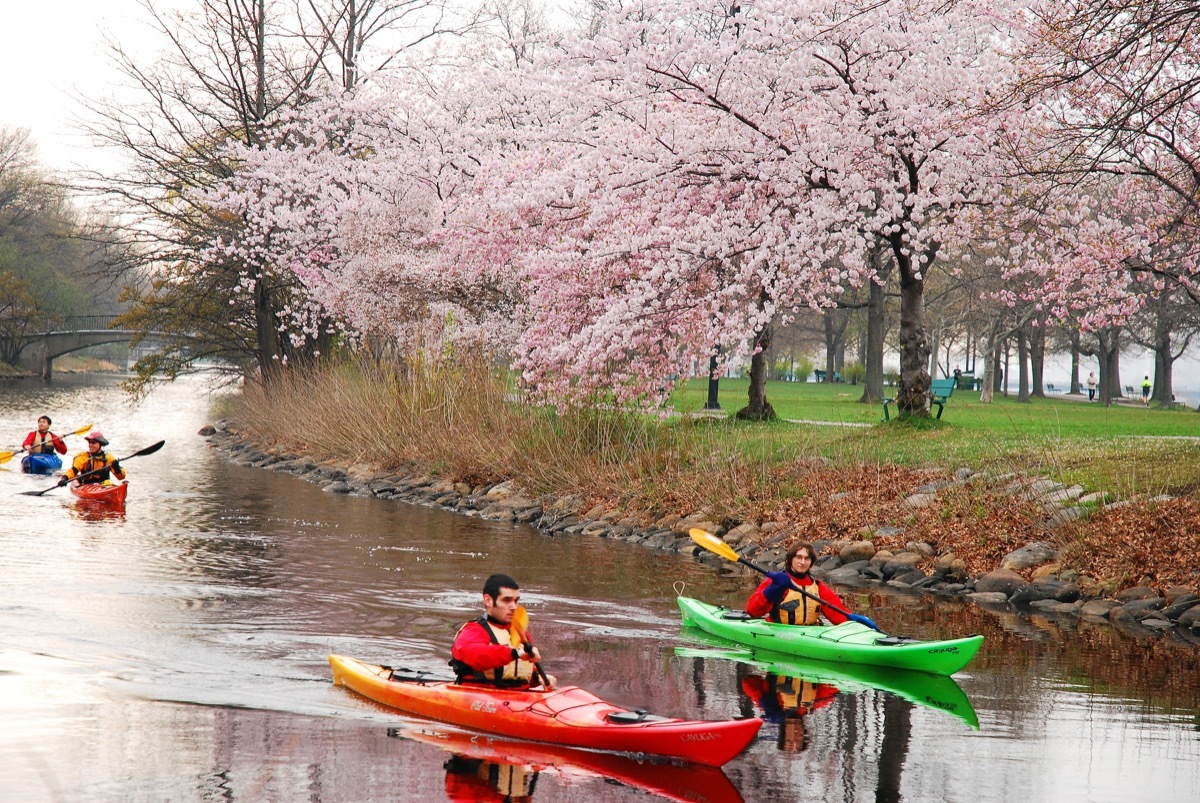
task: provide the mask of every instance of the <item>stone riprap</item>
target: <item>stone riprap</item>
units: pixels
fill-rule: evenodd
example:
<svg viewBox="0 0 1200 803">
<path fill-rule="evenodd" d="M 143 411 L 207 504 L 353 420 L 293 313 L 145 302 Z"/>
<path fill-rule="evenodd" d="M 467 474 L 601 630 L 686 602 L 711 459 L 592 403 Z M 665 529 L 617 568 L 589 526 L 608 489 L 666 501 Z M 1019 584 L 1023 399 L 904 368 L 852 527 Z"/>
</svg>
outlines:
<svg viewBox="0 0 1200 803">
<path fill-rule="evenodd" d="M 812 573 L 831 583 L 850 586 L 884 585 L 901 591 L 959 598 L 991 610 L 1016 610 L 1050 616 L 1075 616 L 1093 622 L 1107 622 L 1129 635 L 1150 637 L 1169 632 L 1178 639 L 1200 645 L 1200 597 L 1193 588 L 1137 586 L 1114 592 L 1109 584 L 1062 567 L 1052 543 L 1036 541 L 1008 553 L 994 570 L 972 577 L 964 561 L 921 541 L 910 541 L 899 551 L 877 549 L 871 538 L 903 535 L 902 527 L 882 526 L 858 539 L 813 541 L 819 557 Z M 200 432 L 232 462 L 287 473 L 320 485 L 325 492 L 370 496 L 413 504 L 434 505 L 486 520 L 528 524 L 551 536 L 603 537 L 686 555 L 712 566 L 727 567 L 730 562 L 695 545 L 687 533 L 697 527 L 719 536 L 742 557 L 773 568 L 780 564 L 792 538 L 783 522 L 741 522 L 727 528 L 707 510 L 661 515 L 653 520 L 597 505 L 586 509 L 585 501 L 572 496 L 529 495 L 513 481 L 473 486 L 432 477 L 377 473 L 365 466 L 344 467 L 320 463 L 307 457 L 260 449 L 244 439 L 227 420 Z M 1047 479 L 1022 480 L 1012 474 L 990 479 L 1015 495 L 1036 500 L 1048 516 L 1047 527 L 1066 519 L 1062 512 L 1079 510 L 1081 488 L 1066 488 Z M 958 469 L 952 481 L 931 483 L 909 498 L 916 505 L 932 504 L 939 489 L 980 479 L 968 469 Z M 1086 498 L 1085 504 L 1105 504 L 1104 497 Z"/>
</svg>

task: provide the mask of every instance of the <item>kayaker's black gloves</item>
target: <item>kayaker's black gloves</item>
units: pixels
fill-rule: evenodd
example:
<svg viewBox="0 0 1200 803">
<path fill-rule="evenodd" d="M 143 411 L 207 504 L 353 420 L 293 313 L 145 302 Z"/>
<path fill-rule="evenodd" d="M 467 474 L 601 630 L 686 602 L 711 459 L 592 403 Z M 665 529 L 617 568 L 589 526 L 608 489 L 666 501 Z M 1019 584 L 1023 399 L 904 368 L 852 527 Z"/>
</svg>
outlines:
<svg viewBox="0 0 1200 803">
<path fill-rule="evenodd" d="M 63 476 L 58 480 L 57 486 L 60 487 L 67 485 L 70 481 L 68 477 Z"/>
<path fill-rule="evenodd" d="M 121 468 L 118 460 L 114 460 L 111 465 L 111 469 L 115 472 L 120 472 Z"/>
</svg>

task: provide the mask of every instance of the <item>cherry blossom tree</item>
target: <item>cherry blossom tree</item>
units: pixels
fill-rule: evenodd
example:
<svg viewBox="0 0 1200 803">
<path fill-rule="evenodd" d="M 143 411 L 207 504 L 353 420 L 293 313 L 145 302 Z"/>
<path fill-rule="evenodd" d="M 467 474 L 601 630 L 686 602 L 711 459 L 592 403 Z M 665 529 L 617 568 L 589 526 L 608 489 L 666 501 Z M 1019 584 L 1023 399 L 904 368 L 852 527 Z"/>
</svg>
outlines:
<svg viewBox="0 0 1200 803">
<path fill-rule="evenodd" d="M 928 352 L 923 306 L 924 280 L 946 242 L 970 235 L 975 209 L 1002 202 L 1008 129 L 1021 123 L 1021 110 L 992 103 L 992 94 L 1014 74 L 1003 50 L 1011 33 L 997 4 L 816 2 L 799 14 L 792 4 L 767 1 L 733 9 L 694 0 L 673 0 L 620 7 L 609 13 L 592 39 L 567 42 L 535 78 L 564 105 L 545 128 L 532 132 L 522 159 L 508 159 L 483 197 L 512 199 L 520 226 L 521 275 L 530 289 L 531 324 L 522 338 L 518 361 L 527 382 L 552 398 L 576 398 L 607 391 L 618 401 L 659 399 L 665 376 L 719 348 L 729 360 L 757 352 L 772 320 L 801 306 L 827 307 L 848 288 L 861 286 L 875 275 L 864 254 L 877 237 L 891 250 L 900 284 L 902 376 L 898 397 L 903 414 L 928 414 Z"/>
</svg>

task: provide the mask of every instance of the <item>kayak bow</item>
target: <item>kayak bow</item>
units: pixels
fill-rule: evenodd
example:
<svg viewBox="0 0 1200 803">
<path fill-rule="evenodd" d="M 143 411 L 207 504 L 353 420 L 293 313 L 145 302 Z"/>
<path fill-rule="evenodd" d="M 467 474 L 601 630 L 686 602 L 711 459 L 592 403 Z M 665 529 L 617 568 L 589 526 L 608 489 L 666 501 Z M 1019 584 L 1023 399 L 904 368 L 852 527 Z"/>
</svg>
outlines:
<svg viewBox="0 0 1200 803">
<path fill-rule="evenodd" d="M 57 454 L 49 453 L 38 453 L 24 455 L 21 460 L 21 472 L 35 474 L 49 474 L 62 467 L 62 460 Z"/>
<path fill-rule="evenodd" d="M 101 503 L 112 505 L 123 505 L 127 496 L 128 485 L 125 481 L 120 483 L 110 484 L 95 483 L 76 486 L 70 486 L 71 493 L 82 501 Z"/>
<path fill-rule="evenodd" d="M 553 689 L 504 689 L 440 680 L 394 678 L 392 669 L 337 655 L 329 656 L 335 684 L 342 685 L 370 699 L 402 711 L 488 733 L 515 738 L 591 749 L 668 757 L 713 766 L 721 766 L 740 753 L 754 737 L 762 725 L 761 718 L 719 721 L 685 720 L 655 716 L 620 708 L 574 685 Z"/>
</svg>

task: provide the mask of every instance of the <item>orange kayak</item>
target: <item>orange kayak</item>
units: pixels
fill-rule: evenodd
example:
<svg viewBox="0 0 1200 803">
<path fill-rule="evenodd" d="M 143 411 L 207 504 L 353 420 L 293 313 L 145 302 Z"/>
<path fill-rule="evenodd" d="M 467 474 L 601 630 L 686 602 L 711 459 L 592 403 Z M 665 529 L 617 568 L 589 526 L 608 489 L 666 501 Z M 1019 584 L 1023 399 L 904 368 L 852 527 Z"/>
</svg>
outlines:
<svg viewBox="0 0 1200 803">
<path fill-rule="evenodd" d="M 112 505 L 119 505 L 124 504 L 127 493 L 127 482 L 111 484 L 94 483 L 77 486 L 69 486 L 72 494 L 82 500 L 92 502 L 100 502 Z"/>
<path fill-rule="evenodd" d="M 592 749 L 672 758 L 712 766 L 721 766 L 739 754 L 751 742 L 763 723 L 759 718 L 718 721 L 673 719 L 625 709 L 605 701 L 580 687 L 568 686 L 550 690 L 532 689 L 504 689 L 410 676 L 394 677 L 391 669 L 336 655 L 329 656 L 335 684 L 342 685 L 370 699 L 399 710 L 483 732 L 520 739 Z"/>
<path fill-rule="evenodd" d="M 526 769 L 535 773 L 550 769 L 564 776 L 603 777 L 678 803 L 744 803 L 744 799 L 721 769 L 714 767 L 636 760 L 625 756 L 548 744 L 525 742 L 499 737 L 466 733 L 461 731 L 403 728 L 396 731 L 397 736 L 435 745 L 446 752 L 492 764 Z M 506 773 L 494 773 L 499 777 L 506 777 Z"/>
</svg>

